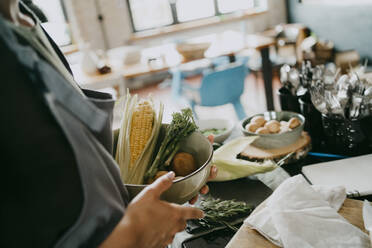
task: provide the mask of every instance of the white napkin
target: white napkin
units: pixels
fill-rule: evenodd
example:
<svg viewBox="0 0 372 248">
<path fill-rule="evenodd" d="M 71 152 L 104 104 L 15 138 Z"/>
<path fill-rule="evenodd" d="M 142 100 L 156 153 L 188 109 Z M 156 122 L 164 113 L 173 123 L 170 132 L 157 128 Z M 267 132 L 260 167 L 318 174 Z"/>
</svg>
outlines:
<svg viewBox="0 0 372 248">
<path fill-rule="evenodd" d="M 351 224 L 340 215 L 337 212 L 341 207 L 346 197 L 345 189 L 341 187 L 332 188 L 319 186 L 315 187 L 310 186 L 302 176 L 300 175 L 288 179 L 280 185 L 268 199 L 262 204 L 245 220 L 245 224 L 259 232 L 277 246 L 289 248 L 308 247 L 324 248 L 339 247 L 369 247 L 369 241 L 368 236 L 359 229 Z"/>
</svg>

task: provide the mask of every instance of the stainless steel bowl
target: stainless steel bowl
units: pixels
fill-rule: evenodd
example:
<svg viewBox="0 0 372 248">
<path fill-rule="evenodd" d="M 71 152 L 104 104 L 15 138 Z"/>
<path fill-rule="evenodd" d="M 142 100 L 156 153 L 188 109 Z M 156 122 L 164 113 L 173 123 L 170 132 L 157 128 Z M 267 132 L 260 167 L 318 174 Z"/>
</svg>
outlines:
<svg viewBox="0 0 372 248">
<path fill-rule="evenodd" d="M 260 148 L 267 149 L 274 149 L 284 147 L 294 143 L 299 139 L 303 131 L 305 122 L 305 118 L 300 114 L 294 112 L 284 111 L 279 112 L 273 111 L 270 111 L 252 116 L 242 121 L 240 126 L 241 130 L 245 136 L 259 136 L 259 138 L 254 141 L 253 145 Z M 257 116 L 263 116 L 266 121 L 272 120 L 283 121 L 287 121 L 294 117 L 298 118 L 301 122 L 301 125 L 290 131 L 282 133 L 274 134 L 258 134 L 247 131 L 244 127 L 250 122 L 252 118 Z"/>
<path fill-rule="evenodd" d="M 199 191 L 206 183 L 210 173 L 211 162 L 213 154 L 213 148 L 207 138 L 203 136 L 200 132 L 195 132 L 187 138 L 181 142 L 181 147 L 180 151 L 188 152 L 193 155 L 199 167 L 196 171 L 182 178 L 175 180 L 171 188 L 162 194 L 161 198 L 166 201 L 181 204 L 185 203 L 197 195 Z M 128 191 L 131 199 L 133 198 L 148 185 L 141 185 L 125 184 Z"/>
</svg>

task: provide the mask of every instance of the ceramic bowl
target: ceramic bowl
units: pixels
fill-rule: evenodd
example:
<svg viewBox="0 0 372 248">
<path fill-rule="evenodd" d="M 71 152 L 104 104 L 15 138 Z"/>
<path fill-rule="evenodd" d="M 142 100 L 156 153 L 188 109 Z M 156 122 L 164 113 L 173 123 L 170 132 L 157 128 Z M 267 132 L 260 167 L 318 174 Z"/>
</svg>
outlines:
<svg viewBox="0 0 372 248">
<path fill-rule="evenodd" d="M 221 129 L 226 128 L 226 130 L 222 133 L 218 135 L 214 135 L 214 142 L 219 143 L 221 143 L 225 141 L 231 134 L 233 130 L 235 125 L 233 121 L 226 119 L 201 119 L 196 121 L 196 123 L 201 131 L 208 129 L 216 128 L 217 129 Z"/>
<path fill-rule="evenodd" d="M 206 137 L 199 132 L 194 132 L 187 138 L 181 142 L 181 146 L 180 151 L 187 152 L 193 155 L 199 167 L 196 171 L 182 178 L 175 180 L 172 186 L 167 191 L 162 194 L 161 199 L 170 202 L 181 204 L 185 203 L 190 200 L 197 195 L 199 191 L 206 183 L 210 173 L 211 163 L 212 158 L 213 154 L 213 150 L 212 146 Z M 133 198 L 147 186 L 145 185 L 141 185 L 125 184 L 128 191 L 131 199 Z"/>
<path fill-rule="evenodd" d="M 289 145 L 297 141 L 300 137 L 303 131 L 304 126 L 305 122 L 305 118 L 300 114 L 293 112 L 285 111 L 277 112 L 273 111 L 269 111 L 262 114 L 258 114 L 245 119 L 241 122 L 240 126 L 241 130 L 245 136 L 259 136 L 259 138 L 254 141 L 253 145 L 260 148 L 267 149 L 274 149 L 284 147 Z M 287 121 L 294 117 L 298 118 L 301 122 L 301 125 L 290 131 L 282 133 L 274 134 L 258 134 L 247 131 L 245 127 L 251 120 L 254 116 L 263 116 L 266 121 L 272 120 L 283 121 Z"/>
</svg>

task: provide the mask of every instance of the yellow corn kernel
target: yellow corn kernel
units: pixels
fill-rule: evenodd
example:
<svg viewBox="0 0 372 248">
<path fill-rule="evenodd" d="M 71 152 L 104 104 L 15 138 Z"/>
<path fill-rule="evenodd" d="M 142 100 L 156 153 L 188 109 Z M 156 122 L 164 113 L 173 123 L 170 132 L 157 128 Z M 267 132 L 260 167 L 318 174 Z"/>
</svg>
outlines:
<svg viewBox="0 0 372 248">
<path fill-rule="evenodd" d="M 151 105 L 146 100 L 137 106 L 133 113 L 132 118 L 130 136 L 130 167 L 133 167 L 136 161 L 144 149 L 151 135 L 153 126 L 154 118 L 155 113 Z"/>
</svg>

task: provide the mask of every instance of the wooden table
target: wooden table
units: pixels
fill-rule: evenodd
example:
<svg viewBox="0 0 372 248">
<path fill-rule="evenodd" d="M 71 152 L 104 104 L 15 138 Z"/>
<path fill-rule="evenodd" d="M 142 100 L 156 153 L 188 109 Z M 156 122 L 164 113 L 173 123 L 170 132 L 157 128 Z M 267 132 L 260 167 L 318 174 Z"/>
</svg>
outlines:
<svg viewBox="0 0 372 248">
<path fill-rule="evenodd" d="M 272 64 L 269 57 L 269 48 L 275 44 L 275 39 L 261 35 L 251 34 L 253 35 L 240 36 L 241 42 L 235 42 L 235 46 L 225 46 L 230 42 L 228 42 L 231 37 L 218 36 L 214 37 L 214 40 L 197 40 L 199 41 L 208 42 L 212 43 L 211 47 L 216 43 L 222 43 L 226 45 L 224 46 L 220 46 L 216 49 L 211 49 L 207 50 L 206 55 L 207 58 L 213 58 L 221 56 L 227 56 L 230 62 L 235 62 L 235 56 L 240 52 L 246 49 L 254 49 L 260 52 L 262 60 L 262 68 L 265 88 L 266 102 L 268 110 L 274 110 L 273 92 L 272 81 Z M 228 32 L 225 36 L 229 36 Z M 223 40 L 226 39 L 225 42 L 220 40 Z"/>
<path fill-rule="evenodd" d="M 96 89 L 107 87 L 118 86 L 121 95 L 125 92 L 126 84 L 126 80 L 140 76 L 149 75 L 149 74 L 168 71 L 173 66 L 167 64 L 164 62 L 159 66 L 152 66 L 148 64 L 141 63 L 130 65 L 125 65 L 120 61 L 111 61 L 112 72 L 104 75 L 97 74 L 89 75 L 83 72 L 80 65 L 73 65 L 72 69 L 74 73 L 75 79 L 81 86 Z M 262 65 L 265 85 L 266 101 L 268 110 L 273 110 L 274 108 L 273 102 L 272 81 L 272 68 L 269 56 L 269 47 L 275 44 L 274 39 L 259 35 L 248 35 L 244 37 L 242 35 L 242 41 L 240 45 L 227 46 L 230 42 L 225 42 L 225 46 L 220 47 L 209 54 L 205 58 L 213 58 L 221 56 L 228 56 L 230 61 L 234 63 L 236 54 L 245 49 L 255 49 L 261 52 L 262 60 Z M 190 62 L 181 59 L 178 65 Z M 217 43 L 220 37 L 215 39 Z"/>
<path fill-rule="evenodd" d="M 241 227 L 228 244 L 225 248 L 238 248 L 243 247 L 250 248 L 248 247 L 257 248 L 275 248 L 279 247 L 270 242 L 260 234 L 256 231 L 250 228 L 243 224 Z M 339 212 L 342 216 L 352 224 L 359 228 L 364 232 L 368 234 L 364 227 L 362 214 L 362 210 L 363 202 L 356 200 L 346 199 L 342 207 Z"/>
<path fill-rule="evenodd" d="M 87 89 L 96 90 L 111 87 L 117 87 L 119 90 L 119 94 L 124 94 L 126 87 L 125 79 L 123 78 L 121 70 L 112 66 L 112 72 L 105 74 L 99 74 L 98 72 L 93 74 L 88 74 L 83 71 L 80 64 L 75 64 L 71 66 L 75 81 L 82 87 Z"/>
</svg>

